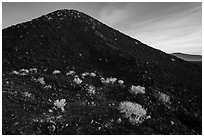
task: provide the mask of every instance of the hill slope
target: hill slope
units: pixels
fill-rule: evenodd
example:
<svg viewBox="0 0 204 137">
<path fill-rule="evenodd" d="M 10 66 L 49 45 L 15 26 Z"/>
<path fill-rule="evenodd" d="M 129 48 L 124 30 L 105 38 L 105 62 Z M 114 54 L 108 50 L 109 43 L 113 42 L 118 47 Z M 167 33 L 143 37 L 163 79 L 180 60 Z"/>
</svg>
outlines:
<svg viewBox="0 0 204 137">
<path fill-rule="evenodd" d="M 149 46 L 118 31 L 113 29 L 83 13 L 75 10 L 59 10 L 33 20 L 4 29 L 2 33 L 3 44 L 2 48 L 3 76 L 3 134 L 201 134 L 202 96 L 202 85 L 201 81 L 202 77 L 200 68 L 176 57 L 150 47 Z"/>
</svg>

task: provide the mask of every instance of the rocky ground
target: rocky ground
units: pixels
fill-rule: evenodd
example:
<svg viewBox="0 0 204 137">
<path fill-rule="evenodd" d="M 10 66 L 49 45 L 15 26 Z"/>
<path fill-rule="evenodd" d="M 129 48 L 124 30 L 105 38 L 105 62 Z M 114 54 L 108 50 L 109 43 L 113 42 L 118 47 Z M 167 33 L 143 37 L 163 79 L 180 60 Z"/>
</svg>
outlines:
<svg viewBox="0 0 204 137">
<path fill-rule="evenodd" d="M 131 87 L 125 81 L 117 79 L 104 77 L 102 73 L 95 71 L 89 73 L 85 72 L 76 72 L 72 70 L 68 70 L 64 74 L 60 71 L 56 74 L 47 74 L 46 70 L 40 70 L 35 68 L 35 72 L 26 69 L 14 71 L 4 74 L 3 75 L 3 134 L 199 134 L 200 129 L 195 127 L 201 124 L 201 115 L 194 110 L 194 106 L 191 106 L 191 110 L 186 110 L 185 106 L 182 105 L 182 100 L 170 94 L 167 94 L 159 90 L 152 87 L 146 87 L 142 93 L 138 92 L 138 93 L 131 92 Z M 130 108 L 126 107 L 124 112 L 120 105 L 125 102 L 141 105 L 145 112 L 142 116 L 140 111 L 137 107 L 131 106 Z M 66 101 L 58 106 L 55 102 L 63 99 Z M 128 117 L 126 111 L 131 113 Z"/>
</svg>

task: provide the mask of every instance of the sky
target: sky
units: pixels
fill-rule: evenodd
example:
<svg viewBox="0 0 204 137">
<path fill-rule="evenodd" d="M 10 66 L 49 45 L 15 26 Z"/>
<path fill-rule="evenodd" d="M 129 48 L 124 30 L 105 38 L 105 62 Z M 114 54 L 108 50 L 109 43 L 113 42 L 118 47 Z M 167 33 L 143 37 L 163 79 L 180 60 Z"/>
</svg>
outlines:
<svg viewBox="0 0 204 137">
<path fill-rule="evenodd" d="M 191 54 L 202 54 L 202 2 L 179 2 L 144 2 L 146 3 L 138 2 L 133 2 L 129 3 L 123 2 L 117 2 L 113 3 L 107 2 L 106 3 L 100 2 L 68 2 L 64 3 L 60 2 L 35 2 L 37 3 L 29 2 L 26 3 L 22 2 L 3 2 L 2 7 L 2 28 L 4 28 L 36 18 L 59 9 L 74 9 L 83 12 L 116 29 L 154 48 L 159 49 L 167 53 L 179 52 Z"/>
</svg>

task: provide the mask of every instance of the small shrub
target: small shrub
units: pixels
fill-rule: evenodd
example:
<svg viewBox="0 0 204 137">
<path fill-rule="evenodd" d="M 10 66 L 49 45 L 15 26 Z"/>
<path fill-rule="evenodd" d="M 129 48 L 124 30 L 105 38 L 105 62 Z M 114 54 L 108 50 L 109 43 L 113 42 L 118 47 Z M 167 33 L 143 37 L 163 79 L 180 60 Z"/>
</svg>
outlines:
<svg viewBox="0 0 204 137">
<path fill-rule="evenodd" d="M 82 82 L 82 80 L 80 78 L 76 77 L 75 76 L 74 81 L 76 84 L 81 84 Z"/>
<path fill-rule="evenodd" d="M 69 71 L 69 72 L 65 74 L 67 75 L 74 75 L 76 73 L 73 71 Z"/>
<path fill-rule="evenodd" d="M 91 94 L 95 94 L 96 93 L 95 90 L 96 90 L 94 86 L 92 85 L 91 84 L 88 88 L 88 93 Z"/>
<path fill-rule="evenodd" d="M 129 91 L 133 94 L 137 95 L 138 94 L 144 94 L 145 92 L 145 87 L 137 86 L 132 85 Z"/>
<path fill-rule="evenodd" d="M 119 108 L 120 112 L 125 114 L 124 116 L 129 119 L 129 122 L 134 125 L 136 124 L 140 124 L 141 123 L 146 119 L 146 115 L 147 113 L 145 109 L 139 104 L 125 101 L 126 102 L 121 102 L 119 106 Z"/>
<path fill-rule="evenodd" d="M 63 113 L 64 109 L 64 108 L 66 105 L 65 101 L 66 103 L 66 99 L 60 99 L 62 100 L 57 100 L 54 102 L 54 106 L 56 106 L 56 107 L 61 109 Z"/>
<path fill-rule="evenodd" d="M 169 103 L 170 101 L 170 96 L 161 92 L 158 92 L 158 96 L 159 100 L 163 102 L 164 103 Z"/>
<path fill-rule="evenodd" d="M 45 85 L 46 84 L 44 78 L 42 77 L 39 78 L 35 81 L 37 81 L 43 85 Z"/>
<path fill-rule="evenodd" d="M 114 84 L 117 80 L 117 78 L 111 78 L 113 77 L 109 78 L 105 78 L 107 79 L 103 78 L 100 79 L 103 84 Z"/>
<path fill-rule="evenodd" d="M 26 97 L 31 98 L 32 96 L 32 94 L 28 92 L 24 92 L 22 93 L 24 97 Z"/>
</svg>

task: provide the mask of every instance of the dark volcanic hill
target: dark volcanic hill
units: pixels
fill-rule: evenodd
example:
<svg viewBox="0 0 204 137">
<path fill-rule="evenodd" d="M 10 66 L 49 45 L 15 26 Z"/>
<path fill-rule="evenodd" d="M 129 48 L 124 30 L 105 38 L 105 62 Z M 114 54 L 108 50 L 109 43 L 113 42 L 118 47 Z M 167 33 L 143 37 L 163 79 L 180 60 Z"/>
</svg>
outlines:
<svg viewBox="0 0 204 137">
<path fill-rule="evenodd" d="M 30 21 L 3 29 L 2 44 L 3 81 L 2 98 L 3 102 L 2 115 L 2 134 L 202 134 L 202 71 L 200 67 L 180 59 L 174 56 L 155 49 L 114 29 L 83 13 L 75 10 L 59 10 Z"/>
</svg>

